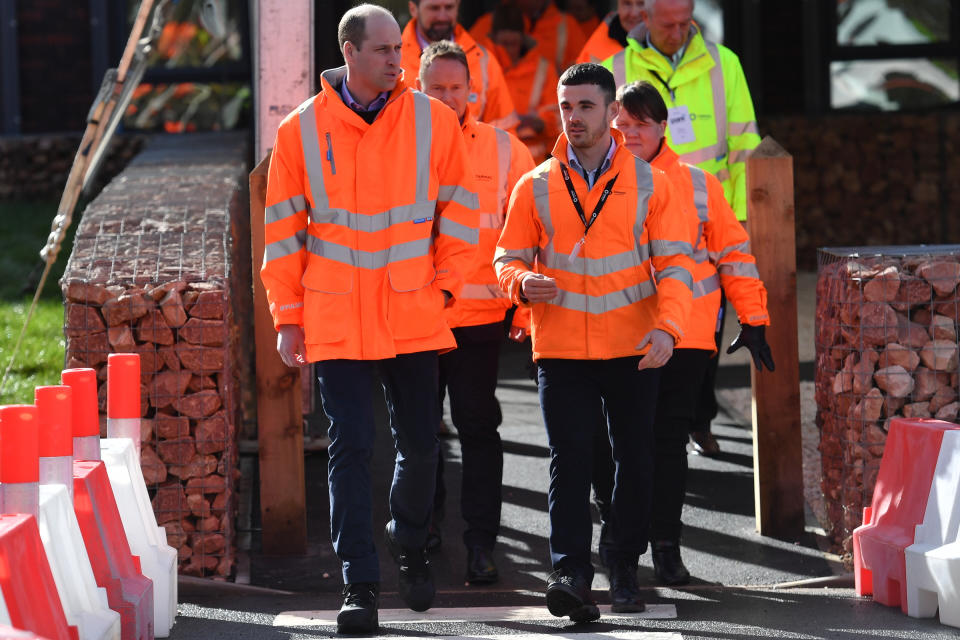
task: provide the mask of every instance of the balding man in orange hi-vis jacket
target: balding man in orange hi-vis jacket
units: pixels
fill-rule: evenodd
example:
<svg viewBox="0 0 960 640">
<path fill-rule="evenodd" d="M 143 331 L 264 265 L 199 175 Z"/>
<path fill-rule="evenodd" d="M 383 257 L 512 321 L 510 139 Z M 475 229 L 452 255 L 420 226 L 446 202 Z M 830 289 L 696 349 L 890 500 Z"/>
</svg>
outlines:
<svg viewBox="0 0 960 640">
<path fill-rule="evenodd" d="M 268 174 L 264 264 L 261 274 L 278 334 L 278 353 L 289 367 L 315 361 L 324 410 L 330 421 L 329 478 L 332 544 L 343 565 L 344 602 L 338 616 L 339 633 L 376 633 L 380 574 L 373 539 L 369 469 L 375 427 L 370 388 L 379 374 L 387 403 L 397 453 L 385 539 L 400 570 L 399 594 L 409 607 L 420 612 L 431 606 L 435 591 L 424 549 L 432 507 L 438 449 L 438 353 L 457 346 L 442 311 L 460 297 L 477 249 L 477 197 L 460 126 L 450 108 L 402 84 L 400 29 L 390 12 L 373 5 L 361 5 L 343 14 L 337 36 L 347 66 L 322 72 L 322 90 L 284 119 L 279 128 Z"/>
<path fill-rule="evenodd" d="M 444 40 L 456 42 L 465 51 L 470 67 L 470 91 L 468 97 L 468 109 L 476 119 L 504 129 L 512 130 L 519 122 L 501 66 L 491 51 L 477 42 L 458 22 L 459 0 L 409 0 L 408 5 L 411 17 L 402 34 L 403 47 L 401 64 L 405 72 L 405 81 L 412 89 L 418 76 L 422 51 L 431 43 Z"/>
<path fill-rule="evenodd" d="M 653 421 L 660 369 L 669 359 L 676 343 L 682 339 L 692 300 L 692 232 L 676 202 L 667 176 L 623 148 L 623 138 L 609 127 L 618 110 L 613 75 L 598 64 L 573 65 L 560 78 L 558 92 L 563 128 L 551 158 L 523 177 L 514 190 L 494 261 L 501 286 L 516 303 L 532 307 L 533 356 L 537 363 L 540 399 L 551 455 L 548 501 L 550 524 L 549 542 L 552 568 L 546 595 L 550 613 L 585 622 L 600 617 L 590 592 L 594 569 L 590 560 L 591 526 L 589 495 L 593 466 L 594 424 L 603 410 L 615 461 L 615 482 L 611 510 L 616 523 L 610 575 L 614 612 L 643 611 L 636 575 L 639 556 L 646 551 L 653 461 Z"/>
<path fill-rule="evenodd" d="M 684 216 L 696 234 L 693 279 L 693 303 L 683 339 L 677 344 L 672 359 L 662 368 L 654 431 L 656 449 L 650 539 L 655 574 L 660 583 L 671 586 L 686 584 L 691 577 L 680 556 L 681 515 L 686 489 L 688 435 L 694 424 L 697 401 L 709 362 L 715 353 L 714 332 L 723 289 L 736 311 L 741 325 L 740 335 L 727 352 L 747 346 L 758 370 L 775 368 L 771 353 L 765 338 L 765 328 L 770 322 L 766 304 L 766 292 L 749 249 L 749 238 L 724 196 L 722 184 L 711 174 L 681 161 L 667 143 L 668 110 L 656 87 L 646 82 L 635 82 L 618 88 L 619 113 L 613 124 L 623 135 L 627 149 L 656 168 L 663 170 L 671 180 L 675 197 L 692 215 Z M 600 473 L 595 488 L 603 521 L 613 483 L 613 468 L 608 468 L 605 479 Z"/>
<path fill-rule="evenodd" d="M 440 356 L 440 391 L 448 390 L 452 420 L 461 444 L 462 475 L 460 508 L 466 527 L 462 538 L 467 550 L 466 583 L 471 584 L 489 584 L 497 581 L 499 577 L 493 554 L 501 518 L 503 452 L 498 428 L 503 418 L 495 393 L 501 343 L 505 335 L 504 318 L 513 302 L 499 289 L 492 263 L 496 242 L 502 227 L 508 199 L 513 187 L 522 175 L 535 166 L 529 151 L 518 139 L 503 130 L 478 121 L 469 112 L 470 72 L 467 55 L 458 43 L 442 40 L 429 45 L 423 52 L 419 68 L 418 88 L 448 105 L 459 117 L 479 196 L 479 249 L 458 300 L 447 311 L 447 320 L 457 341 L 458 348 Z M 441 453 L 434 510 L 435 521 L 439 521 L 444 514 L 446 493 L 443 479 Z M 433 547 L 440 543 L 438 528 L 431 528 Z"/>
</svg>

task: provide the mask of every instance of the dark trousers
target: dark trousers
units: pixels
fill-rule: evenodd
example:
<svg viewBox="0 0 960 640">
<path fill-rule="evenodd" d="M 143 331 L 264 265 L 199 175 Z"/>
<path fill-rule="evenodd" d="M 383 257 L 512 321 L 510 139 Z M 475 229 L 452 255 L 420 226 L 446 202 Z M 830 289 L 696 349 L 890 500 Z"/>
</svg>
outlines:
<svg viewBox="0 0 960 640">
<path fill-rule="evenodd" d="M 676 349 L 667 364 L 662 367 L 656 406 L 656 415 L 653 429 L 655 446 L 653 478 L 653 493 L 649 537 L 651 541 L 666 540 L 679 541 L 682 528 L 681 516 L 686 490 L 688 464 L 686 447 L 696 412 L 696 403 L 711 356 L 711 352 L 697 349 Z M 613 456 L 610 448 L 602 448 L 606 440 L 603 429 L 595 429 L 594 477 L 593 481 L 595 501 L 603 521 L 608 524 L 610 517 L 614 472 Z M 599 553 L 605 560 L 609 558 L 610 541 L 601 537 Z"/>
<path fill-rule="evenodd" d="M 715 334 L 715 343 L 717 347 L 717 353 L 709 359 L 698 394 L 694 401 L 696 409 L 694 420 L 691 431 L 710 433 L 712 420 L 717 416 L 719 408 L 715 391 L 719 360 L 723 345 L 721 345 L 726 317 L 725 295 L 721 289 L 720 313 L 718 320 L 717 330 Z"/>
<path fill-rule="evenodd" d="M 582 360 L 542 359 L 538 361 L 539 392 L 551 455 L 548 503 L 550 526 L 549 540 L 551 561 L 553 568 L 567 567 L 592 580 L 593 568 L 590 561 L 591 525 L 589 493 L 593 470 L 597 417 L 601 412 L 607 417 L 607 433 L 614 469 L 609 514 L 615 537 L 611 551 L 612 561 L 635 562 L 646 551 L 653 465 L 653 422 L 660 372 L 656 369 L 637 371 L 639 356 L 609 360 Z"/>
<path fill-rule="evenodd" d="M 403 546 L 422 548 L 426 540 L 434 490 L 438 444 L 435 432 L 439 417 L 437 397 L 438 357 L 435 351 L 399 355 L 391 359 L 377 361 L 331 360 L 318 362 L 316 366 L 324 411 L 329 419 L 328 479 L 330 498 L 331 537 L 334 549 L 342 563 L 344 583 L 379 582 L 379 564 L 373 540 L 370 467 L 374 444 L 375 424 L 370 392 L 375 375 L 379 374 L 387 405 L 396 452 L 395 466 L 389 501 L 397 541 Z"/>
<path fill-rule="evenodd" d="M 504 328 L 502 322 L 492 324 L 454 328 L 453 332 L 458 344 L 458 348 L 440 356 L 440 381 L 441 398 L 444 388 L 449 392 L 452 421 L 456 429 L 461 446 L 462 476 L 460 507 L 466 526 L 463 536 L 464 545 L 492 549 L 499 531 L 502 501 L 503 448 L 498 428 L 502 421 L 501 409 L 495 394 L 497 382 L 499 355 Z M 436 516 L 442 517 L 446 493 L 441 452 L 438 466 L 436 495 L 434 507 Z"/>
</svg>

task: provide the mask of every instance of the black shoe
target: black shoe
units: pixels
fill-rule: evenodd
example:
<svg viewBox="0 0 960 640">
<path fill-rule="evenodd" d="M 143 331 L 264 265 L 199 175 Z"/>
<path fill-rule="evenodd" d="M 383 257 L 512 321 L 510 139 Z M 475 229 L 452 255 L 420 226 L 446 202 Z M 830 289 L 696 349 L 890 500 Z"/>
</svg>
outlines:
<svg viewBox="0 0 960 640">
<path fill-rule="evenodd" d="M 435 522 L 431 521 L 428 531 L 425 547 L 426 551 L 433 553 L 439 550 L 442 544 L 442 538 L 440 530 Z"/>
<path fill-rule="evenodd" d="M 614 562 L 610 568 L 610 581 L 611 611 L 617 613 L 633 613 L 645 611 L 645 606 L 641 599 L 636 571 L 637 567 L 636 563 L 621 560 Z"/>
<path fill-rule="evenodd" d="M 497 582 L 499 578 L 498 570 L 493 558 L 492 550 L 481 546 L 473 546 L 468 548 L 467 561 L 466 582 L 472 585 L 489 584 Z"/>
<path fill-rule="evenodd" d="M 344 600 L 337 617 L 337 634 L 365 635 L 376 635 L 378 631 L 378 605 L 379 583 L 355 583 L 345 585 L 343 592 Z"/>
<path fill-rule="evenodd" d="M 420 612 L 425 611 L 430 608 L 435 596 L 435 587 L 424 549 L 414 549 L 402 547 L 393 536 L 391 522 L 388 522 L 385 529 L 385 539 L 386 545 L 399 569 L 399 579 L 398 592 L 405 603 L 410 609 Z"/>
<path fill-rule="evenodd" d="M 662 585 L 675 586 L 688 584 L 690 580 L 690 574 L 681 559 L 679 542 L 672 540 L 652 542 L 652 557 L 655 575 Z"/>
<path fill-rule="evenodd" d="M 591 597 L 590 586 L 585 578 L 579 574 L 567 568 L 563 567 L 553 572 L 548 579 L 546 595 L 548 609 L 552 615 L 559 617 L 568 616 L 573 622 L 587 622 L 599 619 L 600 615 L 599 609 Z"/>
</svg>

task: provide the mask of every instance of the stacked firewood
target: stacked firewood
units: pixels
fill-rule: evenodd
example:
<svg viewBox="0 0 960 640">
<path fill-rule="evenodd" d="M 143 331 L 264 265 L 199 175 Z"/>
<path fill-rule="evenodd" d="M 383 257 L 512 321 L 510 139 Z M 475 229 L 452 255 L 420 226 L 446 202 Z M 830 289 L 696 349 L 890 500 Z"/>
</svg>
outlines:
<svg viewBox="0 0 960 640">
<path fill-rule="evenodd" d="M 921 249 L 927 254 L 861 257 L 842 251 L 839 256 L 822 251 L 817 290 L 816 343 L 816 386 L 817 420 L 821 436 L 822 486 L 835 545 L 850 553 L 852 530 L 861 524 L 863 507 L 870 505 L 890 421 L 893 417 L 934 418 L 955 422 L 960 412 L 958 397 L 958 324 L 960 320 L 960 299 L 957 288 L 960 281 L 960 255 L 936 254 L 935 247 Z"/>
</svg>

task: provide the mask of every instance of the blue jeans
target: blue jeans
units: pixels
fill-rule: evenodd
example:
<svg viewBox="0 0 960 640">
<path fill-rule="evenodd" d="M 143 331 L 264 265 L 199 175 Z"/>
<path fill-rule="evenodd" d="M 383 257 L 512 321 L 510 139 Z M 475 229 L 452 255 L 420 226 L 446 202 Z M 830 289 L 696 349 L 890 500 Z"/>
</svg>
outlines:
<svg viewBox="0 0 960 640">
<path fill-rule="evenodd" d="M 646 550 L 651 505 L 653 462 L 653 425 L 660 373 L 658 369 L 637 370 L 639 356 L 606 360 L 542 359 L 538 361 L 539 394 L 551 455 L 548 501 L 550 525 L 549 542 L 551 563 L 554 569 L 568 567 L 592 581 L 594 570 L 590 559 L 592 526 L 589 500 L 593 467 L 597 416 L 603 412 L 607 419 L 607 428 L 614 464 L 614 483 L 610 505 L 610 518 L 615 537 L 611 550 L 611 560 L 635 563 Z"/>
<path fill-rule="evenodd" d="M 377 373 L 380 377 L 389 413 L 396 454 L 395 466 L 389 501 L 396 539 L 403 547 L 422 548 L 425 544 L 432 507 L 438 450 L 436 427 L 440 419 L 438 400 L 438 357 L 435 351 L 399 355 L 395 358 L 377 361 L 331 360 L 316 363 L 324 412 L 330 420 L 328 477 L 330 498 L 331 537 L 334 549 L 342 563 L 344 583 L 380 582 L 379 563 L 373 540 L 370 465 L 374 446 L 375 426 L 370 391 Z"/>
</svg>

